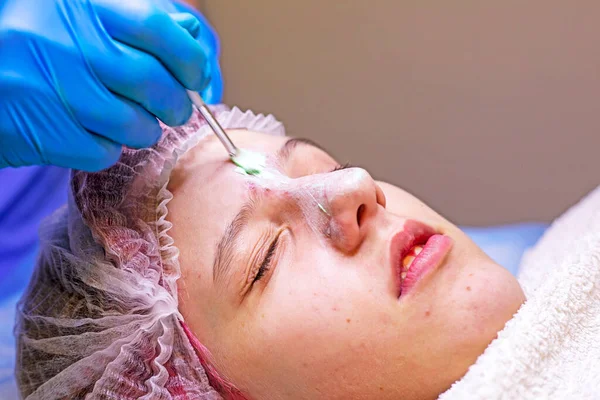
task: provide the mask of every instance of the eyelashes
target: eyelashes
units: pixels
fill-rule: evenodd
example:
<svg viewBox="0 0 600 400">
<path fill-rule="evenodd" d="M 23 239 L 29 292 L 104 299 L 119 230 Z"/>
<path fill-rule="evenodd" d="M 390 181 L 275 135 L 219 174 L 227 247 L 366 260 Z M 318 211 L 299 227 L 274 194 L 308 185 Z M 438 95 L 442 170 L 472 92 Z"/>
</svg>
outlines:
<svg viewBox="0 0 600 400">
<path fill-rule="evenodd" d="M 266 255 L 262 262 L 252 283 L 254 284 L 255 282 L 260 280 L 271 267 L 271 262 L 277 248 L 279 241 L 279 234 L 275 239 L 270 245 Z"/>
<path fill-rule="evenodd" d="M 354 168 L 356 166 L 354 166 L 349 163 L 345 163 L 345 164 L 338 165 L 333 169 L 329 172 L 333 172 L 350 168 Z"/>
</svg>

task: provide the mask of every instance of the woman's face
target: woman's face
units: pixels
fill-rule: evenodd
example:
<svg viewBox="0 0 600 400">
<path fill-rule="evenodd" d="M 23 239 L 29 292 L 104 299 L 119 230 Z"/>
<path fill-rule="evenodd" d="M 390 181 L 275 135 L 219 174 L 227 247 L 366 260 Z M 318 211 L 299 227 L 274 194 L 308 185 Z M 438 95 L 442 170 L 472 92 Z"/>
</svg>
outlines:
<svg viewBox="0 0 600 400">
<path fill-rule="evenodd" d="M 171 233 L 181 253 L 180 309 L 189 327 L 211 354 L 216 369 L 252 399 L 433 399 L 461 377 L 523 303 L 524 295 L 515 279 L 480 250 L 464 233 L 410 194 L 394 186 L 374 181 L 365 170 L 357 168 L 338 169 L 338 163 L 322 150 L 302 141 L 247 131 L 229 131 L 239 147 L 267 154 L 267 172 L 255 177 L 241 174 L 228 159 L 220 143 L 211 135 L 179 160 L 169 185 L 174 197 L 169 204 L 169 218 L 173 225 Z M 402 263 L 407 263 L 422 247 L 420 255 L 411 265 L 404 279 Z"/>
</svg>

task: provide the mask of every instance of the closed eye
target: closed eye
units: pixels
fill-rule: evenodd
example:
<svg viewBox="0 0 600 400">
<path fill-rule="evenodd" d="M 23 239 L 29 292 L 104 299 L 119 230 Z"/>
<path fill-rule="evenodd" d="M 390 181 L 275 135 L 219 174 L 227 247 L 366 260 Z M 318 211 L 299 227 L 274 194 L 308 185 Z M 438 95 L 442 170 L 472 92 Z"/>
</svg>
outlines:
<svg viewBox="0 0 600 400">
<path fill-rule="evenodd" d="M 264 276 L 266 272 L 268 272 L 271 266 L 271 262 L 277 248 L 279 241 L 279 234 L 270 245 L 268 249 L 267 253 L 260 266 L 253 280 L 252 284 L 260 280 Z"/>
<path fill-rule="evenodd" d="M 346 163 L 342 165 L 338 165 L 333 169 L 329 172 L 333 172 L 346 169 L 349 168 L 353 168 L 354 166 L 349 163 Z"/>
</svg>

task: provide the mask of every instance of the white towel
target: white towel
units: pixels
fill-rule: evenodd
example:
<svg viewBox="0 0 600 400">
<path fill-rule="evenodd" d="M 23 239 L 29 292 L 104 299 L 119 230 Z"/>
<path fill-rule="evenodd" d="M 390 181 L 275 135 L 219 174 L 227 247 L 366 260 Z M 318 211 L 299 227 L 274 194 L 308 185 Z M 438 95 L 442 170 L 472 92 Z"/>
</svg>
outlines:
<svg viewBox="0 0 600 400">
<path fill-rule="evenodd" d="M 521 264 L 519 281 L 525 293 L 527 300 L 461 380 L 440 396 L 438 400 L 479 399 L 600 399 L 600 187 L 598 187 L 554 222 L 535 246 L 525 254 Z"/>
</svg>

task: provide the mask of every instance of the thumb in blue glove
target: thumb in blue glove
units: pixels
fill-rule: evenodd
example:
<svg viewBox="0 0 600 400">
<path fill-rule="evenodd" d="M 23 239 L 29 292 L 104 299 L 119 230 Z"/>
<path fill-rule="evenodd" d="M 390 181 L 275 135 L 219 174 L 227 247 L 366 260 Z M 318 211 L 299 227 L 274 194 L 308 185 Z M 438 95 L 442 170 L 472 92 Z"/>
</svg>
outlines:
<svg viewBox="0 0 600 400">
<path fill-rule="evenodd" d="M 181 0 L 176 0 L 172 3 L 177 11 L 183 15 L 193 14 L 198 20 L 200 24 L 200 28 L 196 37 L 203 50 L 208 57 L 208 64 L 207 73 L 209 81 L 202 92 L 200 93 L 204 101 L 208 104 L 216 104 L 221 102 L 223 97 L 223 78 L 221 69 L 219 63 L 219 59 L 220 47 L 217 33 L 204 16 L 188 4 Z"/>
</svg>

